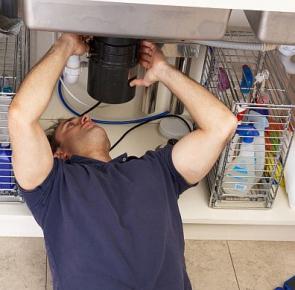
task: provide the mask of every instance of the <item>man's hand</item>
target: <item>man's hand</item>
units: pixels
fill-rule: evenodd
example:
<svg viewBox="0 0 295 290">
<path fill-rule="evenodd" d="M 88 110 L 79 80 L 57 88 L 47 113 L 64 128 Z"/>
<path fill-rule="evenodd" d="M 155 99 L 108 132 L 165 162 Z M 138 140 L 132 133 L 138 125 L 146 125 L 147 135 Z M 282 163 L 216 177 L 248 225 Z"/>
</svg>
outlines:
<svg viewBox="0 0 295 290">
<path fill-rule="evenodd" d="M 172 160 L 176 169 L 184 178 L 189 183 L 194 184 L 202 179 L 209 171 L 214 164 L 227 142 L 235 132 L 237 124 L 235 116 L 214 96 L 209 91 L 168 64 L 161 50 L 151 43 L 144 40 L 141 45 L 140 54 L 141 52 L 140 62 L 147 71 L 144 78 L 132 81 L 130 85 L 148 86 L 157 81 L 161 81 L 185 106 L 195 123 L 198 124 L 199 129 L 187 135 L 177 142 L 172 151 Z"/>
<path fill-rule="evenodd" d="M 57 47 L 59 45 L 63 45 L 63 44 L 68 46 L 70 50 L 71 55 L 82 55 L 87 52 L 89 48 L 86 42 L 87 38 L 87 37 L 82 36 L 70 33 L 64 33 L 59 39 L 56 43 Z"/>
<path fill-rule="evenodd" d="M 139 79 L 133 80 L 130 84 L 131 87 L 136 86 L 143 86 L 147 87 L 156 82 L 160 80 L 159 77 L 160 73 L 169 65 L 167 62 L 165 57 L 160 49 L 154 44 L 150 42 L 146 41 L 142 41 L 141 43 L 140 52 L 140 63 L 147 71 L 143 79 Z"/>
<path fill-rule="evenodd" d="M 62 35 L 59 39 L 49 51 L 27 75 L 14 98 L 10 107 L 8 116 L 9 122 L 9 131 L 13 152 L 13 165 L 15 176 L 20 186 L 28 190 L 35 188 L 45 180 L 52 168 L 53 164 L 53 155 L 49 144 L 45 134 L 39 123 L 39 119 L 47 107 L 50 100 L 57 81 L 68 59 L 72 55 L 81 55 L 85 53 L 88 47 L 83 37 L 76 35 L 67 33 Z"/>
</svg>

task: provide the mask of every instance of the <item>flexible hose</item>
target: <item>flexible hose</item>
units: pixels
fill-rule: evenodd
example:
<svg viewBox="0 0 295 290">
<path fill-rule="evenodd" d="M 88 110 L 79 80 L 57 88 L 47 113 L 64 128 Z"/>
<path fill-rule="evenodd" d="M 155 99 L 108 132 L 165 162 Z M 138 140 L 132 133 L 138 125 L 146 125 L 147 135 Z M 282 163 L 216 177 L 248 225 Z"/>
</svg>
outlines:
<svg viewBox="0 0 295 290">
<path fill-rule="evenodd" d="M 137 119 L 121 121 L 107 120 L 92 119 L 93 122 L 100 124 L 122 125 L 125 124 L 135 124 L 144 122 L 149 121 L 156 120 L 163 116 L 165 116 L 169 114 L 169 111 L 168 111 L 155 115 L 151 116 Z M 65 107 L 73 114 L 77 116 L 79 116 L 81 115 L 77 112 L 66 103 L 68 102 L 66 102 L 62 92 L 62 84 L 60 80 L 59 80 L 57 89 L 59 98 Z"/>
<path fill-rule="evenodd" d="M 81 104 L 88 107 L 92 106 L 81 101 L 76 97 L 74 96 L 65 83 L 62 77 L 61 76 L 60 81 L 62 85 L 66 91 L 70 96 L 71 97 L 76 101 Z"/>
</svg>

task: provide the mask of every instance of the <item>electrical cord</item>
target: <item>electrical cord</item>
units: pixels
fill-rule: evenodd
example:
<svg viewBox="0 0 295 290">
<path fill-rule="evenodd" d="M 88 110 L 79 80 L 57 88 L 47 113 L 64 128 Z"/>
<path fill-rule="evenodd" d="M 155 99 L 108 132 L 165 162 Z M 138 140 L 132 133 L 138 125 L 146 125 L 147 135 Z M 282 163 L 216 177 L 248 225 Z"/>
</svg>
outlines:
<svg viewBox="0 0 295 290">
<path fill-rule="evenodd" d="M 97 119 L 92 119 L 93 122 L 100 124 L 120 125 L 127 124 L 134 124 L 141 123 L 146 121 L 150 121 L 157 120 L 159 117 L 168 115 L 170 111 L 166 111 L 159 114 L 147 117 L 137 119 L 122 121 L 101 120 Z M 59 97 L 64 106 L 74 115 L 79 117 L 81 114 L 77 112 L 68 105 L 63 95 L 62 88 L 62 84 L 60 80 L 59 80 L 57 88 Z"/>
<path fill-rule="evenodd" d="M 102 120 L 92 119 L 93 122 L 103 124 L 121 125 L 122 124 L 130 124 L 139 123 L 125 132 L 115 143 L 110 149 L 110 151 L 116 147 L 125 137 L 126 135 L 135 129 L 139 127 L 152 121 L 161 119 L 166 118 L 177 118 L 183 121 L 187 127 L 190 133 L 192 130 L 190 124 L 183 118 L 177 115 L 171 114 L 167 111 L 156 115 L 138 119 L 123 121 L 114 121 Z M 90 112 L 94 109 L 102 103 L 100 101 L 96 104 L 81 114 L 77 112 L 69 106 L 65 100 L 65 99 L 62 92 L 62 80 L 60 79 L 58 83 L 58 94 L 63 104 L 70 112 L 79 117 Z"/>
<path fill-rule="evenodd" d="M 82 116 L 89 113 L 90 112 L 100 105 L 102 102 L 100 101 L 98 102 L 90 108 L 84 112 L 79 115 Z"/>
<path fill-rule="evenodd" d="M 110 151 L 114 149 L 126 136 L 128 134 L 135 129 L 152 121 L 153 120 L 147 120 L 134 126 L 125 132 L 114 144 L 114 145 L 111 146 Z M 186 125 L 189 130 L 189 132 L 193 132 L 192 131 L 190 124 L 183 118 L 177 115 L 171 114 L 168 115 L 160 116 L 155 119 L 155 120 L 159 119 L 168 118 L 177 118 L 183 121 Z"/>
</svg>

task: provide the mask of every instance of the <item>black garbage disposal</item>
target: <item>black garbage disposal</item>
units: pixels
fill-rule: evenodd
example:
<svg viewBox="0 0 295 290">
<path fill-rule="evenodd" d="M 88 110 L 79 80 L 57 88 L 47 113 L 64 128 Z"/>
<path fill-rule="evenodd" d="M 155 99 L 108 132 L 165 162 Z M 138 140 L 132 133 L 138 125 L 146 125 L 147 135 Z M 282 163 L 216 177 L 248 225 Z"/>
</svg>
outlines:
<svg viewBox="0 0 295 290">
<path fill-rule="evenodd" d="M 89 95 L 95 99 L 102 102 L 112 104 L 118 104 L 130 101 L 135 95 L 135 87 L 131 88 L 129 84 L 132 79 L 136 78 L 135 72 L 135 68 L 138 62 L 139 40 L 133 39 L 99 37 L 95 37 L 89 43 L 90 47 L 88 75 L 88 83 L 87 87 Z"/>
</svg>

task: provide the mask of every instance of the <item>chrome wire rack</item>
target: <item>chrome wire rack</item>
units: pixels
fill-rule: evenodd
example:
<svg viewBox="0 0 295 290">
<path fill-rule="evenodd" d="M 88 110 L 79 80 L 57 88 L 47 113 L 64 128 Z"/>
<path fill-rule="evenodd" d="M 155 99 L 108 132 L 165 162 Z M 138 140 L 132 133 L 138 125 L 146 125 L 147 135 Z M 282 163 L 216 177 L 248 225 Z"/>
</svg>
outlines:
<svg viewBox="0 0 295 290">
<path fill-rule="evenodd" d="M 287 90 L 289 77 L 286 73 L 279 59 L 279 53 L 275 50 L 265 52 L 261 51 L 207 47 L 202 76 L 202 84 L 206 87 L 236 115 L 239 121 L 238 130 L 226 147 L 210 172 L 207 178 L 211 194 L 209 202 L 209 207 L 220 208 L 271 208 L 276 197 L 277 192 L 280 185 L 284 186 L 283 177 L 283 170 L 294 133 L 294 107 L 287 97 Z M 241 43 L 240 33 L 230 35 L 238 36 Z M 252 34 L 244 34 L 248 39 Z M 251 81 L 251 72 L 253 77 Z"/>
<path fill-rule="evenodd" d="M 7 118 L 9 106 L 13 98 L 18 87 L 23 79 L 28 67 L 28 59 L 29 41 L 28 32 L 25 27 L 22 27 L 18 35 L 0 35 L 0 202 L 16 202 L 23 201 L 20 195 L 16 184 L 12 166 L 12 153 L 9 139 L 8 128 L 8 122 Z"/>
</svg>

